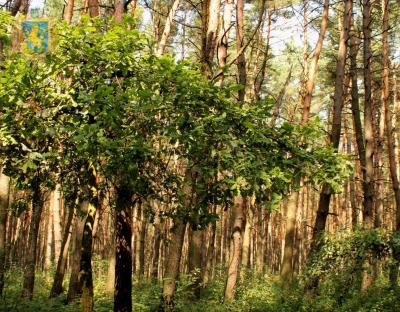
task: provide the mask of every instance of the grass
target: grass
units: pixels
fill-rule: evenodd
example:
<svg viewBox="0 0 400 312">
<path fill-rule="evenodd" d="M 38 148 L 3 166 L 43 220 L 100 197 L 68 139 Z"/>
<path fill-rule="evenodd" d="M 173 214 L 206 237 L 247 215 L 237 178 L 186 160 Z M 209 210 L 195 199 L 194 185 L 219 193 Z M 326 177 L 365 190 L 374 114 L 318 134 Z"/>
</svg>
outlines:
<svg viewBox="0 0 400 312">
<path fill-rule="evenodd" d="M 237 289 L 237 300 L 233 302 L 223 302 L 223 293 L 225 284 L 224 273 L 220 270 L 208 288 L 203 290 L 200 300 L 194 298 L 190 287 L 192 280 L 190 276 L 183 276 L 179 279 L 175 301 L 175 311 L 190 312 L 291 312 L 301 311 L 311 312 L 400 312 L 400 294 L 390 289 L 388 282 L 384 275 L 379 279 L 366 291 L 362 291 L 355 287 L 348 287 L 346 293 L 340 293 L 338 280 L 328 279 L 313 293 L 304 293 L 300 279 L 290 287 L 284 289 L 278 276 L 256 276 L 251 272 L 244 272 L 244 279 Z M 50 299 L 48 297 L 52 282 L 53 273 L 38 272 L 36 276 L 34 296 L 32 301 L 20 299 L 23 271 L 14 267 L 7 272 L 4 296 L 0 300 L 0 312 L 77 312 L 81 310 L 78 302 L 66 305 L 66 294 Z M 139 284 L 136 280 L 133 286 L 133 311 L 147 312 L 158 311 L 162 284 L 145 282 Z M 106 287 L 107 265 L 106 261 L 94 260 L 95 312 L 106 312 L 113 311 L 113 297 L 105 292 Z M 66 281 L 64 288 L 69 288 Z"/>
</svg>

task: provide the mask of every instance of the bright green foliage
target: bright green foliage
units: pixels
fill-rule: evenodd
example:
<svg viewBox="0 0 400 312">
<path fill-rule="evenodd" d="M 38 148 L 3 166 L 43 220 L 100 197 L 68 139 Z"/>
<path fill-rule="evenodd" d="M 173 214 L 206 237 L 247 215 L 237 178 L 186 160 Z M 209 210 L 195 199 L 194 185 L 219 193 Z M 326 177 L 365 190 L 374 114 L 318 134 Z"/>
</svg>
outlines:
<svg viewBox="0 0 400 312">
<path fill-rule="evenodd" d="M 374 229 L 369 231 L 363 231 L 347 232 L 342 236 L 337 236 L 330 239 L 324 237 L 324 243 L 325 247 L 320 251 L 310 256 L 307 274 L 311 276 L 316 277 L 323 283 L 323 277 L 332 278 L 328 273 L 337 276 L 347 271 L 351 279 L 356 278 L 356 272 L 360 273 L 363 269 L 364 262 L 371 253 L 376 259 L 381 259 L 389 255 L 391 250 L 391 235 L 382 229 Z"/>
<path fill-rule="evenodd" d="M 11 15 L 10 12 L 4 10 L 0 10 L 0 41 L 2 41 L 4 43 L 9 43 L 10 40 L 11 26 L 14 19 Z"/>
<path fill-rule="evenodd" d="M 49 69 L 42 63 L 20 56 L 4 63 L 6 69 L 0 75 L 0 93 L 1 125 L 0 134 L 3 147 L 1 151 L 6 174 L 14 178 L 18 186 L 22 188 L 30 188 L 33 180 L 39 178 L 49 186 L 53 186 L 50 177 L 55 171 L 55 166 L 57 147 L 57 142 L 55 136 L 55 122 L 51 116 L 54 103 L 53 90 L 53 83 L 48 79 Z"/>
<path fill-rule="evenodd" d="M 217 312 L 309 312 L 391 312 L 400 310 L 400 302 L 398 293 L 390 288 L 387 281 L 388 268 L 383 261 L 378 263 L 383 270 L 382 275 L 365 291 L 360 290 L 360 283 L 349 270 L 338 273 L 342 266 L 332 267 L 324 272 L 321 283 L 314 293 L 305 293 L 301 283 L 295 283 L 288 289 L 282 289 L 279 277 L 266 274 L 260 277 L 250 271 L 245 273 L 245 278 L 241 281 L 237 291 L 237 299 L 233 302 L 223 303 L 223 292 L 225 285 L 225 270 L 217 268 L 215 277 L 207 288 L 202 291 L 201 300 L 195 299 L 191 286 L 194 280 L 191 276 L 182 275 L 178 282 L 178 287 L 175 299 L 175 307 L 177 312 L 200 312 L 204 311 Z M 49 275 L 38 273 L 38 282 L 41 286 L 36 289 L 33 301 L 21 301 L 20 292 L 22 272 L 12 267 L 6 277 L 5 297 L 0 303 L 0 311 L 42 311 L 79 312 L 81 308 L 78 303 L 65 305 L 65 294 L 58 298 L 48 299 L 48 294 L 52 280 Z M 133 289 L 133 311 L 149 312 L 158 310 L 161 285 L 157 283 L 134 282 Z M 108 265 L 106 260 L 94 259 L 93 264 L 93 271 L 95 290 L 95 304 L 97 312 L 108 312 L 113 310 L 112 298 L 104 292 Z M 331 253 L 332 247 L 325 247 L 331 244 L 335 245 L 334 249 L 339 249 L 337 240 L 346 245 L 360 246 L 357 241 L 365 236 L 376 237 L 371 241 L 376 241 L 377 236 L 383 235 L 386 242 L 386 234 L 360 233 L 354 236 L 349 235 L 340 239 L 335 238 L 328 240 L 323 248 L 328 248 L 324 253 Z M 341 261 L 339 256 L 337 262 Z"/>
<path fill-rule="evenodd" d="M 216 267 L 215 276 L 207 288 L 203 290 L 200 300 L 195 297 L 191 286 L 195 279 L 189 275 L 181 275 L 175 298 L 175 311 L 190 312 L 208 311 L 213 312 L 244 312 L 248 311 L 259 312 L 359 312 L 390 312 L 400 310 L 400 303 L 398 291 L 390 288 L 388 278 L 391 257 L 389 254 L 392 247 L 393 236 L 381 230 L 364 231 L 358 230 L 354 233 L 341 232 L 337 236 L 327 237 L 325 242 L 318 255 L 308 266 L 308 271 L 302 275 L 289 287 L 282 288 L 282 283 L 288 281 L 281 281 L 278 276 L 272 276 L 268 274 L 260 276 L 251 271 L 245 271 L 237 290 L 237 299 L 233 302 L 223 302 L 223 294 L 226 270 L 220 267 Z M 42 285 L 36 289 L 33 301 L 21 301 L 20 292 L 22 273 L 19 269 L 12 267 L 6 277 L 5 297 L 0 303 L 0 311 L 48 311 L 77 312 L 81 310 L 79 304 L 64 305 L 65 295 L 58 298 L 48 299 L 48 293 L 52 280 L 51 275 L 38 274 L 38 284 Z M 159 305 L 160 283 L 135 282 L 133 286 L 133 311 L 156 311 Z M 112 311 L 112 298 L 104 292 L 106 280 L 108 263 L 104 260 L 93 259 L 93 271 L 95 290 L 95 301 L 96 311 L 103 312 Z M 361 290 L 361 280 L 362 272 L 360 264 L 371 253 L 380 273 L 371 286 L 366 290 Z M 304 286 L 311 274 L 318 274 L 319 280 L 319 285 L 313 292 L 304 291 Z"/>
<path fill-rule="evenodd" d="M 153 55 L 145 37 L 129 24 L 133 21 L 128 18 L 121 24 L 105 23 L 97 19 L 84 18 L 79 25 L 60 24 L 55 32 L 55 48 L 43 59 L 33 59 L 18 55 L 17 59 L 8 61 L 5 70 L 1 75 L 2 128 L 1 137 L 7 147 L 3 152 L 8 173 L 29 184 L 28 174 L 39 171 L 48 179 L 50 172 L 59 172 L 61 178 L 75 193 L 81 188 L 85 194 L 96 184 L 92 177 L 99 176 L 109 185 L 133 192 L 139 199 L 152 196 L 169 203 L 170 210 L 164 212 L 167 216 L 183 218 L 190 222 L 202 225 L 209 222 L 208 208 L 211 203 L 229 205 L 234 194 L 253 195 L 262 203 L 286 194 L 292 180 L 299 176 L 306 176 L 315 183 L 327 182 L 337 187 L 345 176 L 346 163 L 329 148 L 322 148 L 321 133 L 315 125 L 300 127 L 285 123 L 276 128 L 269 128 L 270 106 L 262 101 L 247 106 L 232 100 L 231 94 L 237 90 L 236 86 L 221 88 L 214 86 L 194 67 L 184 62 L 177 63 L 167 57 L 159 58 Z M 188 187 L 195 196 L 188 198 Z"/>
<path fill-rule="evenodd" d="M 305 297 L 301 286 L 298 290 L 298 304 L 303 307 L 303 311 L 397 311 L 400 307 L 400 303 L 389 283 L 389 272 L 393 260 L 391 254 L 395 234 L 391 234 L 382 229 L 360 230 L 340 232 L 331 237 L 325 236 L 323 248 L 311 256 L 301 284 L 307 284 L 308 279 L 318 280 L 318 287 Z M 366 290 L 362 290 L 362 281 L 366 273 L 376 277 L 372 285 Z"/>
</svg>

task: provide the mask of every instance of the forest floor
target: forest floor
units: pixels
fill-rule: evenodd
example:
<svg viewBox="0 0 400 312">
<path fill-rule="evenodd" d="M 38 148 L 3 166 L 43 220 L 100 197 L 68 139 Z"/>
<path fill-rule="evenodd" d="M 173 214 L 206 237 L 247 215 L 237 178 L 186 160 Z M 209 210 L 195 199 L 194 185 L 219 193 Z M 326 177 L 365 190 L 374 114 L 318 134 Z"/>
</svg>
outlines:
<svg viewBox="0 0 400 312">
<path fill-rule="evenodd" d="M 194 298 L 191 286 L 191 276 L 182 276 L 179 282 L 175 299 L 175 311 L 200 312 L 204 311 L 211 312 L 227 311 L 238 312 L 242 311 L 291 312 L 299 311 L 310 312 L 346 311 L 369 312 L 393 312 L 400 311 L 400 293 L 391 290 L 384 275 L 373 283 L 367 291 L 356 290 L 351 284 L 344 288 L 338 280 L 325 281 L 314 294 L 305 293 L 299 283 L 284 290 L 278 277 L 269 275 L 258 277 L 248 271 L 243 278 L 237 292 L 237 301 L 230 303 L 223 303 L 224 274 L 217 275 L 207 289 L 202 292 L 201 299 Z M 66 305 L 66 295 L 62 295 L 58 298 L 50 299 L 48 297 L 52 281 L 52 273 L 38 273 L 36 277 L 34 297 L 32 301 L 24 300 L 20 298 L 23 271 L 16 269 L 12 269 L 7 272 L 4 297 L 0 299 L 0 312 L 11 312 L 77 312 L 81 310 L 78 302 Z M 133 287 L 133 311 L 159 311 L 161 284 L 145 282 L 140 283 L 136 281 Z M 111 295 L 106 292 L 107 261 L 96 260 L 93 267 L 95 291 L 95 312 L 106 312 L 113 311 L 113 300 Z M 65 284 L 66 290 L 69 285 Z"/>
</svg>

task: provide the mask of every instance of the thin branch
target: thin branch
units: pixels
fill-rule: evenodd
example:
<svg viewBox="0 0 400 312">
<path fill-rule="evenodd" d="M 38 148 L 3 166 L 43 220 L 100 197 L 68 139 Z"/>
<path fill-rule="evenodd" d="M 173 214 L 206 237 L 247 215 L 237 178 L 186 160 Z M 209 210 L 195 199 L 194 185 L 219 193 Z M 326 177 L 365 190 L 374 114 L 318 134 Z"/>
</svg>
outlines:
<svg viewBox="0 0 400 312">
<path fill-rule="evenodd" d="M 254 30 L 246 44 L 238 51 L 237 55 L 228 62 L 227 63 L 224 67 L 229 67 L 234 63 L 235 63 L 238 58 L 243 54 L 254 38 L 258 31 L 262 23 L 262 18 L 265 12 L 265 6 L 266 0 L 262 0 L 262 7 L 260 11 L 260 15 L 255 30 Z M 224 70 L 223 68 L 220 68 L 212 78 L 211 80 L 213 81 L 223 74 Z"/>
<path fill-rule="evenodd" d="M 145 5 L 145 7 L 149 9 L 155 13 L 166 18 L 168 17 L 168 14 L 166 14 L 155 9 L 146 1 L 144 1 Z M 201 27 L 193 25 L 188 24 L 182 21 L 183 20 L 179 20 L 175 18 L 174 17 L 173 21 L 183 26 L 194 29 L 201 29 Z"/>
</svg>

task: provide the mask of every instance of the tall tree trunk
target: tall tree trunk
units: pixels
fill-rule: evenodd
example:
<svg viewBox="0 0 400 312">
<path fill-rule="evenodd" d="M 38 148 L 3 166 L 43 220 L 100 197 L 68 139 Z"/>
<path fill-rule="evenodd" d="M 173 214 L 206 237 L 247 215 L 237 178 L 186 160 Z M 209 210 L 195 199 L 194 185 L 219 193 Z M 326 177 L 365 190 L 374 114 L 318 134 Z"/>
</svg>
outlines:
<svg viewBox="0 0 400 312">
<path fill-rule="evenodd" d="M 122 0 L 114 0 L 114 18 L 117 23 L 121 23 L 122 21 L 122 17 L 124 10 L 124 1 Z"/>
<path fill-rule="evenodd" d="M 398 91 L 397 70 L 399 68 L 398 64 L 393 64 L 392 67 L 392 78 L 393 84 L 392 82 L 393 102 L 393 110 L 392 127 L 394 142 L 395 143 L 394 148 L 395 160 L 400 159 L 399 152 L 399 139 L 397 131 L 397 116 L 399 112 Z M 400 177 L 400 166 L 397 166 L 397 176 Z"/>
<path fill-rule="evenodd" d="M 237 59 L 238 77 L 238 82 L 242 87 L 238 93 L 238 100 L 243 103 L 245 98 L 246 80 L 247 80 L 246 73 L 246 62 L 244 53 L 241 53 L 242 49 L 244 45 L 244 0 L 237 0 L 236 20 L 237 24 L 236 30 L 237 50 L 239 54 Z"/>
<path fill-rule="evenodd" d="M 11 14 L 12 16 L 16 16 L 19 11 L 22 4 L 22 0 L 15 0 L 11 7 Z"/>
<path fill-rule="evenodd" d="M 330 0 L 325 0 L 324 5 L 319 35 L 314 52 L 307 78 L 305 91 L 302 97 L 302 103 L 303 111 L 308 113 L 302 115 L 303 123 L 309 119 L 309 115 L 314 87 L 315 82 L 317 74 L 318 67 L 318 63 L 323 44 L 328 23 L 329 7 Z"/>
<path fill-rule="evenodd" d="M 385 195 L 384 192 L 383 169 L 383 159 L 382 159 L 384 140 L 385 125 L 384 118 L 384 101 L 382 101 L 381 107 L 378 107 L 377 103 L 374 103 L 374 109 L 375 113 L 373 113 L 374 119 L 374 124 L 373 128 L 376 129 L 375 134 L 374 154 L 375 160 L 374 158 L 375 166 L 374 170 L 375 188 L 375 192 L 374 226 L 377 228 L 382 227 L 383 223 L 384 211 L 384 199 Z M 382 85 L 382 92 L 384 92 L 383 87 Z"/>
<path fill-rule="evenodd" d="M 0 297 L 4 296 L 3 295 L 4 283 L 4 276 L 6 264 L 6 229 L 7 215 L 9 204 L 9 194 L 10 188 L 9 190 L 10 178 L 3 174 L 2 169 L 0 169 Z"/>
<path fill-rule="evenodd" d="M 159 277 L 158 272 L 160 253 L 161 237 L 161 226 L 159 218 L 159 211 L 158 206 L 159 208 L 159 203 L 157 203 L 157 208 L 155 220 L 154 225 L 154 239 L 153 250 L 152 265 L 151 276 L 153 280 L 155 280 Z"/>
<path fill-rule="evenodd" d="M 232 216 L 233 220 L 232 225 L 232 230 L 230 244 L 230 257 L 228 269 L 228 273 L 226 285 L 225 290 L 225 300 L 233 300 L 235 296 L 236 288 L 237 281 L 240 269 L 240 263 L 242 254 L 243 232 L 245 224 L 245 220 L 244 201 L 243 197 L 239 196 L 235 196 L 234 201 L 233 212 Z"/>
<path fill-rule="evenodd" d="M 100 14 L 99 0 L 88 0 L 88 6 L 89 16 L 93 18 L 96 17 L 98 17 Z"/>
<path fill-rule="evenodd" d="M 302 79 L 301 83 L 302 83 L 300 92 L 301 98 L 302 101 L 307 92 L 307 84 L 309 72 L 309 58 L 310 56 L 308 38 L 308 28 L 309 24 L 308 17 L 308 0 L 303 0 L 303 58 Z M 308 110 L 308 107 L 303 106 L 303 110 L 306 109 Z M 307 115 L 304 117 L 308 119 Z"/>
<path fill-rule="evenodd" d="M 374 194 L 373 189 L 374 167 L 373 169 L 374 137 L 373 124 L 372 101 L 372 82 L 371 67 L 372 61 L 371 38 L 371 0 L 363 0 L 362 5 L 362 11 L 363 15 L 362 24 L 363 37 L 364 41 L 363 48 L 364 78 L 364 91 L 365 95 L 364 106 L 364 119 L 365 141 L 365 163 L 366 171 L 365 182 L 367 187 L 364 194 L 364 200 L 363 217 L 365 226 L 370 227 L 372 226 L 373 212 L 373 198 Z"/>
<path fill-rule="evenodd" d="M 116 210 L 115 225 L 116 247 L 115 281 L 114 304 L 114 312 L 132 312 L 132 224 L 131 226 L 132 219 L 131 212 L 132 198 L 132 194 L 128 189 L 120 188 L 116 188 Z"/>
<path fill-rule="evenodd" d="M 178 8 L 180 3 L 180 0 L 174 0 L 173 4 L 169 12 L 165 25 L 164 30 L 161 36 L 161 38 L 156 51 L 156 54 L 160 56 L 164 54 L 168 39 L 171 31 L 171 27 Z"/>
<path fill-rule="evenodd" d="M 131 5 L 131 15 L 134 17 L 136 13 L 137 5 L 137 0 L 132 0 Z"/>
<path fill-rule="evenodd" d="M 164 309 L 173 309 L 174 302 L 173 301 L 176 289 L 176 281 L 178 277 L 179 273 L 180 262 L 182 253 L 182 249 L 185 233 L 186 223 L 180 220 L 176 220 L 174 226 L 171 239 L 169 245 L 169 249 L 167 261 L 165 268 L 165 272 L 163 282 L 163 305 Z"/>
<path fill-rule="evenodd" d="M 93 285 L 92 264 L 92 250 L 93 234 L 94 222 L 97 208 L 92 204 L 87 202 L 83 204 L 84 208 L 83 212 L 86 212 L 86 217 L 83 232 L 81 253 L 80 268 L 79 281 L 82 286 L 82 297 L 81 301 L 82 307 L 82 312 L 89 312 L 93 311 L 94 299 Z"/>
<path fill-rule="evenodd" d="M 140 241 L 139 237 L 140 235 L 140 231 L 141 223 L 139 222 L 140 218 L 141 210 L 141 205 L 137 204 L 132 208 L 132 212 L 133 216 L 132 219 L 134 220 L 132 230 L 132 246 L 133 252 L 132 265 L 133 273 L 136 275 L 139 270 L 139 257 Z"/>
<path fill-rule="evenodd" d="M 399 108 L 398 98 L 398 94 L 399 90 L 398 91 L 397 75 L 396 71 L 398 68 L 398 66 L 393 66 L 393 103 L 393 117 L 391 121 L 392 122 L 392 126 L 393 141 L 394 139 L 393 145 L 394 161 L 396 165 L 396 170 L 398 181 L 400 177 L 400 171 L 397 161 L 399 158 L 399 147 L 398 149 L 399 144 L 397 130 L 397 119 Z M 396 200 L 395 223 L 394 229 L 398 231 L 400 230 L 400 209 L 398 209 L 400 205 L 397 205 L 397 198 Z"/>
<path fill-rule="evenodd" d="M 232 25 L 233 25 L 232 20 L 234 5 L 234 0 L 226 0 L 224 6 L 224 10 L 221 28 L 220 36 L 219 36 L 217 52 L 218 58 L 218 63 L 219 67 L 223 68 L 227 63 L 228 54 L 229 36 Z M 222 84 L 224 78 L 224 74 L 222 73 L 217 83 Z"/>
<path fill-rule="evenodd" d="M 207 77 L 211 78 L 212 68 L 212 64 L 214 56 L 217 43 L 218 33 L 218 27 L 220 7 L 220 0 L 205 0 L 201 2 L 201 18 L 202 22 L 201 41 L 201 55 L 200 60 L 203 67 L 203 71 Z"/>
<path fill-rule="evenodd" d="M 5 260 L 4 267 L 6 271 L 9 268 L 11 260 L 12 251 L 12 247 L 14 238 L 16 225 L 15 220 L 13 213 L 11 209 L 8 209 L 6 225 L 7 225 L 7 229 L 5 251 Z M 9 184 L 9 200 L 13 199 L 11 186 Z"/>
<path fill-rule="evenodd" d="M 263 82 L 264 82 L 267 64 L 269 57 L 270 33 L 271 35 L 271 18 L 274 12 L 274 10 L 272 9 L 268 9 L 267 18 L 267 32 L 265 46 L 265 50 L 260 70 L 256 75 L 254 78 L 253 87 L 253 91 L 256 99 L 259 100 L 261 95 L 262 94 L 260 94 Z M 260 29 L 261 34 L 262 33 L 262 29 Z"/>
<path fill-rule="evenodd" d="M 254 220 L 253 216 L 253 212 L 251 208 L 252 207 L 247 207 L 246 212 L 247 212 L 243 238 L 241 263 L 241 267 L 249 269 L 250 267 L 251 244 L 252 232 L 253 220 Z"/>
<path fill-rule="evenodd" d="M 74 5 L 74 0 L 68 0 L 67 3 L 64 13 L 64 18 L 67 22 L 69 25 L 71 22 L 73 17 Z"/>
<path fill-rule="evenodd" d="M 111 235 L 110 234 L 109 255 L 109 259 L 108 270 L 106 286 L 106 292 L 111 295 L 114 295 L 115 277 L 116 254 L 115 245 L 115 210 L 113 209 L 110 213 L 109 219 L 110 218 L 111 219 L 110 226 L 111 227 L 107 230 L 109 231 Z"/>
<path fill-rule="evenodd" d="M 60 210 L 61 212 L 62 200 L 61 193 L 59 184 L 57 184 L 55 189 L 53 193 L 52 193 L 53 207 L 53 226 L 54 248 L 54 259 L 59 259 L 60 252 L 62 241 L 61 234 Z"/>
<path fill-rule="evenodd" d="M 109 258 L 107 278 L 106 287 L 106 292 L 111 295 L 114 295 L 115 279 L 116 253 L 115 246 L 115 242 L 111 244 L 110 249 L 110 253 Z"/>
<path fill-rule="evenodd" d="M 345 0 L 344 5 L 345 9 L 343 19 L 343 24 L 341 29 L 337 64 L 336 69 L 335 91 L 334 96 L 333 118 L 331 131 L 329 139 L 332 146 L 338 150 L 341 132 L 341 116 L 344 100 L 344 78 L 346 61 L 347 47 L 347 40 L 349 36 L 350 21 L 352 16 L 352 0 Z M 316 219 L 314 224 L 312 241 L 314 249 L 320 235 L 325 229 L 326 222 L 329 212 L 329 208 L 332 191 L 331 187 L 327 184 L 323 184 L 318 206 Z"/>
<path fill-rule="evenodd" d="M 147 224 L 147 218 L 144 209 L 142 209 L 141 216 L 141 221 L 140 234 L 139 238 L 140 240 L 139 251 L 138 249 L 139 255 L 138 276 L 138 280 L 141 282 L 144 276 L 145 268 L 145 262 L 146 240 L 145 242 L 146 236 L 148 222 Z"/>
<path fill-rule="evenodd" d="M 50 298 L 55 297 L 61 294 L 63 290 L 62 285 L 65 273 L 67 262 L 67 258 L 69 246 L 71 238 L 71 226 L 74 215 L 74 210 L 73 205 L 68 205 L 68 215 L 65 227 L 59 256 L 57 264 L 56 272 L 54 278 L 53 285 L 50 294 Z"/>
<path fill-rule="evenodd" d="M 52 260 L 52 248 L 54 247 L 53 240 L 54 235 L 53 228 L 53 218 L 54 202 L 53 202 L 50 197 L 50 201 L 44 214 L 45 226 L 42 222 L 43 232 L 43 266 L 43 270 L 47 273 L 49 272 Z"/>
<path fill-rule="evenodd" d="M 317 66 L 327 26 L 324 20 L 327 16 L 329 7 L 329 1 L 328 3 L 328 7 L 324 7 L 323 17 L 322 18 L 320 35 L 317 43 L 312 62 L 312 70 L 311 77 L 307 75 L 310 74 L 308 67 L 308 44 L 307 31 L 308 21 L 307 17 L 308 1 L 304 1 L 304 53 L 303 84 L 301 92 L 302 98 L 302 116 L 301 123 L 305 125 L 309 120 L 314 82 L 309 85 L 310 79 L 315 79 L 317 71 Z M 280 271 L 282 277 L 285 281 L 292 278 L 293 270 L 293 258 L 295 245 L 296 223 L 296 218 L 298 207 L 300 183 L 300 179 L 296 178 L 293 182 L 292 191 L 289 197 L 286 207 L 286 218 L 285 235 L 283 255 Z M 270 125 L 274 126 L 279 112 L 279 108 L 275 109 L 274 110 Z M 289 82 L 292 68 L 290 69 L 289 74 L 286 80 L 284 89 Z M 312 93 L 308 99 L 307 95 L 308 93 Z M 286 283 L 285 287 L 289 285 Z M 305 100 L 308 102 L 305 104 Z"/>
<path fill-rule="evenodd" d="M 358 207 L 356 195 L 355 175 L 353 171 L 349 176 L 349 179 L 345 187 L 346 195 L 343 202 L 343 214 L 346 214 L 345 224 L 346 228 L 351 226 L 352 229 L 355 229 L 357 225 L 358 215 Z M 350 127 L 351 123 L 349 116 L 345 116 L 344 120 L 345 140 L 346 144 L 344 146 L 347 155 L 353 155 L 353 131 Z M 347 209 L 347 204 L 350 200 L 351 216 L 351 223 L 350 220 L 350 213 Z M 351 81 L 351 79 L 348 80 Z M 349 100 L 352 101 L 352 99 Z"/>
<path fill-rule="evenodd" d="M 32 215 L 30 224 L 29 235 L 29 242 L 27 258 L 26 257 L 27 263 L 24 273 L 24 277 L 22 293 L 22 297 L 32 299 L 35 279 L 36 258 L 38 234 L 41 217 L 44 204 L 43 196 L 43 192 L 41 188 L 41 182 L 39 177 L 35 177 L 32 183 L 33 192 L 32 205 Z"/>
<path fill-rule="evenodd" d="M 282 106 L 284 97 L 288 86 L 292 77 L 292 70 L 293 66 L 291 66 L 287 76 L 285 82 L 280 91 L 274 106 L 272 115 L 270 123 L 270 127 L 274 127 L 276 123 L 276 121 L 279 116 L 280 111 Z"/>
<path fill-rule="evenodd" d="M 79 277 L 81 257 L 82 240 L 83 236 L 83 231 L 85 223 L 85 219 L 82 219 L 78 214 L 75 219 L 75 223 L 73 228 L 71 240 L 72 240 L 72 246 L 70 256 L 70 264 L 71 272 L 69 282 L 69 286 L 67 296 L 67 301 L 71 302 L 77 299 L 81 296 L 82 292 L 82 285 L 80 282 Z"/>
<path fill-rule="evenodd" d="M 233 300 L 235 296 L 237 280 L 239 275 L 243 243 L 243 233 L 246 221 L 245 215 L 244 198 L 238 195 L 234 197 L 234 204 L 232 217 L 233 219 L 232 225 L 230 245 L 228 273 L 225 290 L 225 300 Z M 236 33 L 238 57 L 237 60 L 238 78 L 238 82 L 243 86 L 238 92 L 238 100 L 243 103 L 245 99 L 246 77 L 246 65 L 245 56 L 242 49 L 244 45 L 244 0 L 238 0 L 236 10 Z"/>
<path fill-rule="evenodd" d="M 357 65 L 357 57 L 359 46 L 354 29 L 351 33 L 350 42 L 350 53 L 349 53 L 351 65 L 350 73 L 351 77 L 351 108 L 353 117 L 355 134 L 357 146 L 358 156 L 360 162 L 363 194 L 367 193 L 368 185 L 366 182 L 366 172 L 365 153 L 364 138 L 360 111 L 359 98 L 358 84 Z M 358 211 L 354 216 L 353 225 L 357 225 Z"/>
<path fill-rule="evenodd" d="M 193 277 L 194 279 L 192 288 L 196 297 L 196 298 L 200 298 L 200 285 L 201 281 L 202 261 L 202 247 L 204 236 L 204 230 L 200 229 L 194 229 L 190 228 L 189 235 L 189 272 Z"/>
<path fill-rule="evenodd" d="M 255 99 L 255 91 L 254 89 L 256 78 L 259 72 L 259 65 L 261 53 L 264 52 L 263 49 L 263 31 L 265 24 L 266 16 L 267 15 L 263 13 L 262 17 L 262 21 L 260 27 L 258 31 L 257 40 L 257 42 L 251 46 L 250 56 L 250 60 L 251 61 L 247 62 L 247 66 L 246 71 L 250 73 L 250 69 L 251 65 L 253 65 L 252 72 L 253 86 L 252 91 L 252 98 Z M 255 50 L 255 56 L 253 56 L 254 52 Z"/>
<path fill-rule="evenodd" d="M 310 71 L 308 68 L 308 53 L 307 30 L 307 14 L 308 2 L 304 0 L 304 42 L 305 46 L 304 55 L 304 59 L 305 63 L 303 72 L 304 78 L 302 94 L 302 114 L 301 123 L 306 124 L 309 120 L 311 107 L 312 95 L 314 88 L 314 81 L 316 78 L 319 58 L 327 27 L 327 22 L 329 6 L 329 1 L 325 1 L 321 25 L 321 29 L 314 53 Z M 293 264 L 293 257 L 295 250 L 296 218 L 298 208 L 300 181 L 297 177 L 293 183 L 292 191 L 286 207 L 286 217 L 285 236 L 281 271 L 281 275 L 285 281 L 286 280 L 291 279 L 294 269 Z M 272 120 L 275 122 L 274 117 Z"/>
<path fill-rule="evenodd" d="M 266 230 L 264 224 L 267 223 L 268 217 L 267 212 L 265 212 L 265 219 L 264 217 L 264 213 L 262 205 L 258 205 L 257 208 L 257 238 L 256 251 L 257 249 L 256 258 L 256 269 L 257 273 L 261 275 L 263 273 L 264 269 L 264 261 L 266 246 Z"/>
<path fill-rule="evenodd" d="M 296 223 L 296 218 L 298 207 L 299 196 L 299 192 L 297 189 L 293 189 L 288 201 L 287 206 L 286 219 L 285 242 L 284 252 L 283 257 L 281 269 L 281 275 L 284 281 L 292 280 L 293 269 L 294 241 L 295 237 Z M 300 182 L 296 180 L 294 183 L 295 187 L 298 187 Z"/>
<path fill-rule="evenodd" d="M 21 3 L 21 7 L 20 5 L 19 12 L 20 12 L 26 16 L 28 16 L 29 11 L 30 7 L 30 0 L 22 0 Z"/>
<path fill-rule="evenodd" d="M 159 13 L 160 11 L 160 0 L 153 0 L 152 3 L 152 38 L 153 38 L 155 42 L 159 42 L 161 35 L 161 17 Z"/>
<path fill-rule="evenodd" d="M 210 238 L 209 245 L 205 267 L 202 279 L 202 286 L 203 288 L 207 287 L 208 284 L 212 277 L 212 274 L 215 257 L 215 245 L 217 234 L 217 225 L 216 221 L 213 221 L 210 228 Z M 214 205 L 213 210 L 214 214 L 216 212 L 216 208 Z"/>
<path fill-rule="evenodd" d="M 398 161 L 395 154 L 395 146 L 396 142 L 394 142 L 393 134 L 392 114 L 389 102 L 390 89 L 389 78 L 389 52 L 388 33 L 389 29 L 388 20 L 389 0 L 382 0 L 382 41 L 383 63 L 382 90 L 381 99 L 384 110 L 386 129 L 388 156 L 390 173 L 393 191 L 394 191 L 396 207 L 396 230 L 400 231 L 400 190 L 399 179 L 397 172 Z M 390 277 L 391 279 L 391 284 L 393 288 L 397 288 L 398 282 L 397 283 L 398 273 L 398 267 L 400 259 L 400 253 L 395 249 L 393 255 L 397 263 L 391 267 Z"/>
</svg>

